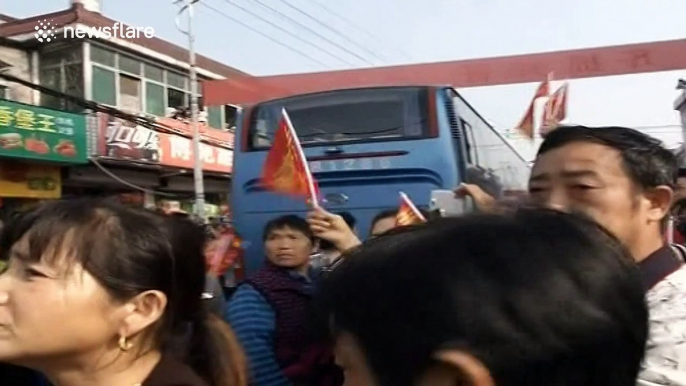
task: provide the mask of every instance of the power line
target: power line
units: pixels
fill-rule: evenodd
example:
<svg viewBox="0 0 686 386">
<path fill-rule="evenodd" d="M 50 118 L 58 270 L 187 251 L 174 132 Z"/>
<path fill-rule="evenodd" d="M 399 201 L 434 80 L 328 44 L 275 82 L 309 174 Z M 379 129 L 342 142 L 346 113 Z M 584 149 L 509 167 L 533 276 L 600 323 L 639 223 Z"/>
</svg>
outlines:
<svg viewBox="0 0 686 386">
<path fill-rule="evenodd" d="M 226 18 L 268 39 L 273 42 L 294 52 L 302 56 L 327 68 L 331 68 L 329 65 L 299 50 L 298 49 L 278 40 L 254 27 L 244 22 L 237 18 L 233 17 L 226 13 L 210 5 L 205 2 L 201 2 L 200 5 L 205 7 Z"/>
<path fill-rule="evenodd" d="M 370 38 L 381 43 L 380 41 L 381 39 L 370 32 L 361 27 L 354 22 L 338 13 L 334 11 L 317 0 L 309 0 L 318 6 L 325 11 L 334 16 L 366 35 Z M 412 56 L 402 50 L 398 47 L 392 47 L 393 50 L 399 53 L 407 59 L 412 60 Z"/>
<path fill-rule="evenodd" d="M 321 26 L 331 31 L 335 34 L 341 37 L 350 43 L 355 45 L 365 51 L 379 60 L 385 63 L 385 60 L 379 56 L 370 49 L 362 45 L 354 40 L 350 38 L 340 31 L 322 22 L 318 19 L 310 14 L 295 6 L 285 0 L 280 0 L 283 4 L 310 19 Z"/>
<path fill-rule="evenodd" d="M 315 48 L 340 61 L 347 64 L 352 66 L 354 64 L 323 48 L 307 40 L 273 22 L 250 10 L 238 4 L 231 0 L 223 0 L 227 3 L 258 19 L 285 33 L 298 40 Z"/>
<path fill-rule="evenodd" d="M 366 63 L 373 66 L 375 64 L 364 57 L 342 45 L 334 41 L 301 23 L 297 20 L 293 18 L 266 4 L 260 0 L 252 0 L 257 3 L 263 7 L 275 13 L 297 25 L 311 33 L 319 37 L 319 38 L 357 58 Z"/>
</svg>

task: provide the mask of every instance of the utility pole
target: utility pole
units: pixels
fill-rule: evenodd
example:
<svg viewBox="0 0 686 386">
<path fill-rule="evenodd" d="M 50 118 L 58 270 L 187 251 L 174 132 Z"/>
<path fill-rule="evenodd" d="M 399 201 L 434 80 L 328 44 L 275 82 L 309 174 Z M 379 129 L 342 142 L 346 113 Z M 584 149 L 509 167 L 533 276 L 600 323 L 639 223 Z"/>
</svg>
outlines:
<svg viewBox="0 0 686 386">
<path fill-rule="evenodd" d="M 194 14 L 193 5 L 200 0 L 176 0 L 174 4 L 183 4 L 177 15 L 176 21 L 177 27 L 180 31 L 188 36 L 189 40 L 189 59 L 191 90 L 191 124 L 193 132 L 193 154 L 195 197 L 195 214 L 202 219 L 205 220 L 205 200 L 202 161 L 200 146 L 199 113 L 197 90 L 198 90 L 196 64 L 194 43 L 195 37 L 193 31 L 193 18 Z M 187 30 L 183 29 L 180 24 L 180 16 L 188 9 L 188 23 Z"/>
</svg>

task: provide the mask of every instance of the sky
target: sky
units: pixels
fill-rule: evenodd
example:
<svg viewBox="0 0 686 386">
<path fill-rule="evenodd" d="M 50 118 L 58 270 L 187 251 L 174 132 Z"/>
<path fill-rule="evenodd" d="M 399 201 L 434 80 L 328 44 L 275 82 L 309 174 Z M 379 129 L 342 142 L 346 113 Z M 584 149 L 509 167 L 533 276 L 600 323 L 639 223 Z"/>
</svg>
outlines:
<svg viewBox="0 0 686 386">
<path fill-rule="evenodd" d="M 685 1 L 681 0 L 443 0 L 371 0 L 201 0 L 195 14 L 196 46 L 199 53 L 254 75 L 267 75 L 386 65 L 467 59 L 686 38 Z M 673 107 L 677 92 L 675 88 L 678 77 L 686 77 L 686 69 L 679 71 L 575 80 L 570 81 L 569 122 L 591 125 L 622 125 L 639 128 L 663 140 L 670 147 L 681 141 L 678 116 Z M 109 17 L 137 27 L 153 27 L 156 36 L 180 45 L 187 45 L 187 37 L 176 29 L 175 19 L 178 8 L 171 0 L 100 0 L 102 12 Z M 461 89 L 461 93 L 501 132 L 514 127 L 522 115 L 535 88 L 535 83 Z M 69 5 L 69 0 L 0 0 L 0 13 L 23 17 L 64 9 Z M 535 149 L 524 140 L 517 140 L 518 147 L 526 154 Z"/>
</svg>

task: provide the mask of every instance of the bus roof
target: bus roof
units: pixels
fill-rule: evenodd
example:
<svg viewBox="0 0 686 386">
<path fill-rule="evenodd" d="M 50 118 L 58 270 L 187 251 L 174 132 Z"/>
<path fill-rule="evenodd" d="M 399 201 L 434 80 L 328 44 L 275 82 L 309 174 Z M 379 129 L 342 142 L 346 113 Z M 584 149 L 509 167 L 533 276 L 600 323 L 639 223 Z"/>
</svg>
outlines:
<svg viewBox="0 0 686 386">
<path fill-rule="evenodd" d="M 445 85 L 437 85 L 405 84 L 407 85 L 383 86 L 371 86 L 359 87 L 341 88 L 324 91 L 320 91 L 316 92 L 299 94 L 283 97 L 265 100 L 257 103 L 251 104 L 248 106 L 253 106 L 261 104 L 287 100 L 300 97 L 323 95 L 343 91 L 369 90 L 374 89 L 391 89 L 414 88 L 451 88 L 451 86 Z"/>
</svg>

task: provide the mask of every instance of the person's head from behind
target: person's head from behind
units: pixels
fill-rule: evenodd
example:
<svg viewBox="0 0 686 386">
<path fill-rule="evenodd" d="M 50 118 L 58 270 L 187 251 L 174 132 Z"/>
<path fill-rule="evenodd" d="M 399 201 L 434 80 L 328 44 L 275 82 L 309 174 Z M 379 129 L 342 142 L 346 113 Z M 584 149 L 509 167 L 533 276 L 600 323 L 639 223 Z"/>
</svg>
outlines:
<svg viewBox="0 0 686 386">
<path fill-rule="evenodd" d="M 647 312 L 639 274 L 627 251 L 611 234 L 592 221 L 570 214 L 540 209 L 521 211 L 510 216 L 480 215 L 441 219 L 413 228 L 399 229 L 363 244 L 359 250 L 350 253 L 325 281 L 320 300 L 335 335 L 337 360 L 346 372 L 346 386 L 437 386 L 441 385 L 490 386 L 633 386 L 640 366 L 647 334 Z"/>
<path fill-rule="evenodd" d="M 306 220 L 295 215 L 287 215 L 279 217 L 268 222 L 264 229 L 263 234 L 264 249 L 269 262 L 280 267 L 297 270 L 306 270 L 309 265 L 310 260 L 310 256 L 313 252 L 314 246 L 314 236 Z"/>
<path fill-rule="evenodd" d="M 378 213 L 372 220 L 370 228 L 370 237 L 377 237 L 397 227 L 396 221 L 397 221 L 398 208 L 392 209 L 384 210 Z M 418 209 L 426 219 L 430 219 L 430 215 L 425 209 L 418 208 Z"/>
<path fill-rule="evenodd" d="M 532 171 L 529 183 L 530 196 L 533 202 L 566 211 L 577 210 L 587 214 L 611 231 L 628 246 L 635 258 L 641 260 L 660 247 L 666 217 L 669 212 L 677 173 L 676 160 L 673 154 L 662 146 L 660 141 L 635 130 L 621 127 L 599 127 L 569 126 L 556 129 L 547 136 L 539 149 Z"/>
<path fill-rule="evenodd" d="M 128 209 L 116 203 L 89 199 L 50 202 L 14 220 L 1 235 L 0 250 L 10 265 L 0 277 L 0 361 L 36 368 L 55 378 L 66 372 L 64 366 L 122 375 L 135 363 L 157 357 L 167 348 L 181 341 L 192 368 L 211 385 L 231 385 L 236 375 L 228 354 L 233 343 L 230 331 L 208 315 L 201 298 L 204 287 L 204 261 L 202 251 L 205 237 L 201 229 L 186 219 L 162 216 L 143 210 Z M 201 362 L 192 359 L 200 356 L 214 359 Z"/>
</svg>

